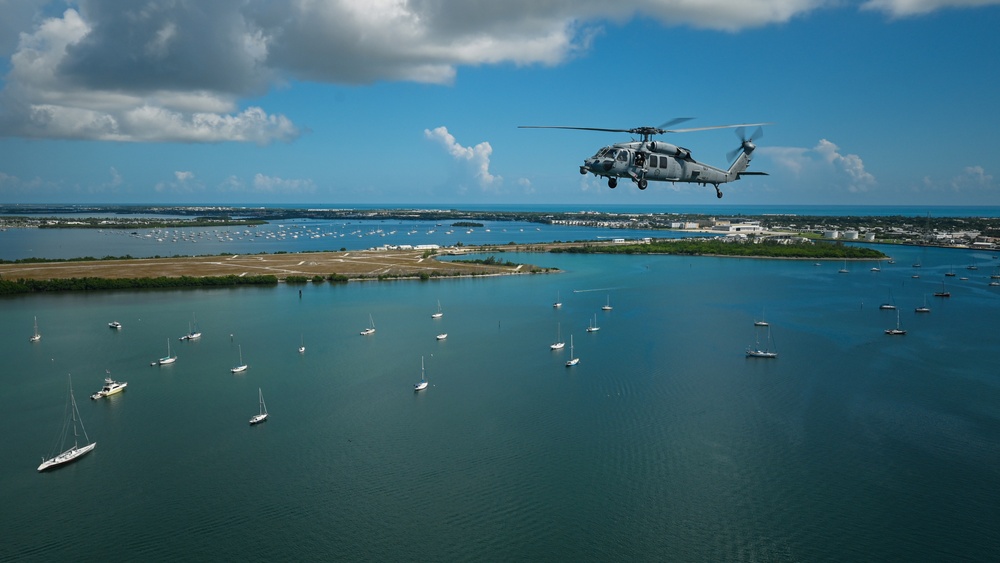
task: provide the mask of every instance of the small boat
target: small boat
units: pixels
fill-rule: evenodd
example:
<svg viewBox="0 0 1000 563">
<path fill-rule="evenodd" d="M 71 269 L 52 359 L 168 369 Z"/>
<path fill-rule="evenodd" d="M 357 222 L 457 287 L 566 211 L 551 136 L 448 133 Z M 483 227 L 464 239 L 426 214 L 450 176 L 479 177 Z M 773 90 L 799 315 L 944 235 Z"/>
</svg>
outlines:
<svg viewBox="0 0 1000 563">
<path fill-rule="evenodd" d="M 845 259 L 844 263 L 844 267 L 837 272 L 843 274 L 849 273 L 849 271 L 847 268 L 847 262 Z"/>
<path fill-rule="evenodd" d="M 771 351 L 772 341 L 770 328 L 768 325 L 766 344 L 765 348 L 762 350 L 760 346 L 759 335 L 757 338 L 755 347 L 752 348 L 748 346 L 746 350 L 746 357 L 763 358 L 776 358 L 778 354 L 776 351 Z"/>
<path fill-rule="evenodd" d="M 170 347 L 170 341 L 168 337 L 167 342 L 168 348 L 166 356 L 161 358 L 157 361 L 157 364 L 162 365 L 172 364 L 176 361 L 177 357 L 176 355 L 171 356 Z"/>
<path fill-rule="evenodd" d="M 570 347 L 571 349 L 570 354 L 570 358 L 565 364 L 568 368 L 576 365 L 579 363 L 580 359 L 574 356 L 573 338 L 571 334 L 571 342 Z"/>
<path fill-rule="evenodd" d="M 560 299 L 559 293 L 557 290 L 557 298 L 553 305 L 554 308 L 559 308 L 563 305 Z"/>
<path fill-rule="evenodd" d="M 73 446 L 47 459 L 43 458 L 43 462 L 36 468 L 39 472 L 71 462 L 91 451 L 97 446 L 96 442 L 91 442 L 84 428 L 75 399 L 73 395 L 71 379 L 70 377 L 69 388 L 69 397 L 65 417 L 59 437 L 57 450 L 61 450 L 65 447 L 68 436 L 68 428 L 72 423 L 74 442 Z M 83 446 L 79 445 L 77 425 L 83 432 L 87 443 Z"/>
<path fill-rule="evenodd" d="M 443 312 L 441 310 L 440 300 L 439 302 L 438 300 L 437 305 L 438 305 L 437 312 L 432 314 L 431 317 L 435 319 L 441 318 L 443 316 Z"/>
<path fill-rule="evenodd" d="M 895 310 L 896 308 L 892 296 L 891 288 L 889 291 L 889 300 L 885 303 L 882 304 L 878 307 L 882 310 Z"/>
<path fill-rule="evenodd" d="M 588 332 L 595 332 L 600 330 L 600 327 L 597 325 L 596 320 L 596 313 L 594 316 L 593 323 L 588 326 L 587 331 Z"/>
<path fill-rule="evenodd" d="M 550 345 L 550 350 L 559 350 L 564 348 L 565 343 L 561 339 L 561 324 L 557 324 L 557 338 L 555 342 Z"/>
<path fill-rule="evenodd" d="M 368 328 L 364 329 L 359 333 L 364 336 L 370 335 L 375 333 L 375 328 L 373 319 L 371 315 L 370 316 L 370 325 Z"/>
<path fill-rule="evenodd" d="M 238 346 L 239 354 L 239 363 L 231 369 L 231 373 L 239 373 L 245 371 L 249 366 L 243 363 L 242 356 L 241 345 Z"/>
<path fill-rule="evenodd" d="M 33 335 L 29 338 L 29 342 L 33 342 L 32 343 L 40 341 L 41 335 L 38 330 L 37 316 L 35 317 L 34 324 L 34 330 Z"/>
<path fill-rule="evenodd" d="M 122 324 L 118 321 L 113 321 L 108 323 L 109 328 L 117 330 L 119 330 L 122 328 Z"/>
<path fill-rule="evenodd" d="M 606 306 L 602 306 L 602 310 L 606 311 L 610 311 L 614 308 L 610 305 L 610 297 L 608 294 Z"/>
<path fill-rule="evenodd" d="M 101 390 L 92 394 L 90 398 L 94 400 L 106 397 L 124 391 L 127 386 L 127 382 L 118 382 L 114 380 L 110 376 L 105 378 L 105 383 Z"/>
<path fill-rule="evenodd" d="M 194 321 L 193 329 L 191 323 L 189 323 L 189 332 L 178 339 L 184 341 L 188 341 L 198 339 L 202 336 L 202 333 L 198 330 L 196 321 Z"/>
<path fill-rule="evenodd" d="M 926 295 L 924 295 L 924 304 L 915 308 L 915 312 L 918 313 L 930 313 L 930 309 L 926 304 Z"/>
<path fill-rule="evenodd" d="M 266 421 L 268 414 L 265 403 L 263 398 L 261 389 L 259 387 L 259 414 L 252 416 L 249 420 L 249 425 L 254 425 Z"/>
<path fill-rule="evenodd" d="M 762 315 L 760 320 L 755 320 L 754 322 L 754 326 L 760 327 L 764 327 L 769 326 L 769 323 L 765 320 L 763 319 L 765 318 L 764 314 L 764 310 L 762 308 Z"/>
<path fill-rule="evenodd" d="M 881 272 L 880 264 L 880 260 L 878 264 L 878 265 L 874 267 L 872 267 L 870 271 L 874 272 L 876 273 Z"/>
<path fill-rule="evenodd" d="M 900 321 L 899 312 L 897 309 L 897 324 L 895 328 L 889 329 L 885 329 L 884 333 L 888 335 L 906 335 L 906 330 L 901 328 Z"/>
<path fill-rule="evenodd" d="M 440 333 L 442 334 L 438 334 L 436 337 L 437 340 L 443 340 L 447 338 L 448 334 L 446 333 Z"/>
<path fill-rule="evenodd" d="M 944 283 L 942 283 L 942 287 L 941 291 L 934 292 L 933 296 L 938 297 L 947 298 L 951 296 L 950 292 L 945 289 Z"/>
<path fill-rule="evenodd" d="M 305 352 L 304 339 L 304 338 L 301 334 L 300 337 L 300 346 L 297 351 L 301 354 Z"/>
<path fill-rule="evenodd" d="M 414 384 L 414 392 L 420 391 L 426 389 L 428 385 L 428 383 L 425 377 L 424 368 L 424 359 L 422 355 L 421 360 L 421 377 L 420 381 L 416 384 Z"/>
</svg>

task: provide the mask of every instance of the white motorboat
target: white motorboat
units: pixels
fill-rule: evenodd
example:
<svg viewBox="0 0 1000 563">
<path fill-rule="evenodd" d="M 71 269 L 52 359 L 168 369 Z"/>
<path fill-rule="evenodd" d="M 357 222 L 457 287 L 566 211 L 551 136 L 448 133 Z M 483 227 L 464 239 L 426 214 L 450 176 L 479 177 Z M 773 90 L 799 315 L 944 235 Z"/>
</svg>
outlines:
<svg viewBox="0 0 1000 563">
<path fill-rule="evenodd" d="M 113 321 L 108 323 L 109 328 L 117 330 L 119 330 L 122 328 L 122 324 L 118 321 Z"/>
<path fill-rule="evenodd" d="M 110 396 L 111 395 L 116 394 L 125 390 L 127 386 L 127 382 L 117 382 L 110 377 L 106 377 L 104 385 L 101 390 L 91 395 L 91 399 L 94 400 Z"/>
</svg>

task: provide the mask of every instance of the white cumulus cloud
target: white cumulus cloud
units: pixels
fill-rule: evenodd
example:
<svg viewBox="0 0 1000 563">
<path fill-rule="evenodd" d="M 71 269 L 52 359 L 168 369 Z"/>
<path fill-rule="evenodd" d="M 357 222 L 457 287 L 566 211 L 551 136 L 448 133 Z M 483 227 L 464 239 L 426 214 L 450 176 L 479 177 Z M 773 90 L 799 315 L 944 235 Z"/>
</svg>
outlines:
<svg viewBox="0 0 1000 563">
<path fill-rule="evenodd" d="M 32 33 L 22 33 L 0 98 L 0 134 L 42 138 L 55 138 L 134 142 L 208 142 L 241 141 L 265 144 L 275 141 L 290 141 L 299 135 L 299 129 L 285 116 L 268 114 L 258 106 L 237 111 L 236 94 L 212 84 L 185 84 L 181 81 L 161 80 L 143 80 L 140 73 L 131 73 L 129 68 L 104 69 L 89 67 L 82 63 L 70 64 L 76 51 L 92 37 L 95 29 L 78 11 L 69 8 L 59 17 L 46 18 Z M 108 75 L 107 81 L 90 82 L 93 75 Z M 167 42 L 169 33 L 159 38 Z M 115 45 L 117 49 L 125 49 L 126 45 Z"/>
<path fill-rule="evenodd" d="M 865 192 L 877 184 L 875 177 L 866 171 L 862 158 L 856 154 L 843 154 L 838 146 L 826 139 L 821 139 L 814 148 L 790 147 L 762 147 L 758 149 L 760 154 L 767 157 L 784 169 L 790 172 L 802 182 L 821 182 L 828 185 L 832 184 L 850 192 Z"/>
<path fill-rule="evenodd" d="M 921 15 L 942 9 L 980 7 L 1000 4 L 1000 0 L 869 0 L 861 5 L 861 9 L 882 11 L 894 17 L 907 17 Z"/>
<path fill-rule="evenodd" d="M 439 143 L 446 149 L 449 154 L 457 160 L 467 162 L 474 177 L 482 188 L 489 188 L 499 186 L 502 182 L 502 177 L 492 174 L 489 169 L 491 157 L 493 150 L 489 142 L 484 141 L 474 146 L 467 147 L 459 144 L 453 135 L 443 125 L 432 130 L 425 129 L 424 133 L 426 138 Z"/>
</svg>

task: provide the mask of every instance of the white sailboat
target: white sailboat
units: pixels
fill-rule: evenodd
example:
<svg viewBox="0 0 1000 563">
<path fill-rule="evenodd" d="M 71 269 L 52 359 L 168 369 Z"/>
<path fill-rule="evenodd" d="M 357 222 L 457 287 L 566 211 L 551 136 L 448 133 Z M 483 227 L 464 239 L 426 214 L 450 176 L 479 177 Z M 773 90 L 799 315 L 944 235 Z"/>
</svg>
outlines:
<svg viewBox="0 0 1000 563">
<path fill-rule="evenodd" d="M 424 359 L 422 355 L 421 360 L 421 377 L 420 382 L 414 385 L 414 390 L 415 392 L 423 390 L 427 388 L 428 383 L 425 377 L 424 366 Z"/>
<path fill-rule="evenodd" d="M 171 356 L 170 347 L 170 340 L 168 337 L 167 342 L 167 355 L 161 358 L 156 362 L 160 365 L 165 365 L 174 363 L 178 357 L 175 355 Z"/>
<path fill-rule="evenodd" d="M 38 472 L 68 463 L 93 450 L 96 446 L 96 442 L 91 442 L 85 431 L 72 390 L 71 377 L 69 383 L 69 398 L 64 421 L 58 441 L 58 445 L 53 451 L 62 451 L 47 459 L 43 458 L 42 463 L 37 467 Z M 72 422 L 74 443 L 72 447 L 64 450 L 68 436 L 68 428 Z M 79 444 L 77 425 L 83 432 L 86 443 L 82 448 Z"/>
<path fill-rule="evenodd" d="M 927 306 L 926 301 L 926 293 L 924 296 L 924 301 L 923 305 L 915 308 L 915 312 L 918 313 L 930 313 L 931 309 Z"/>
<path fill-rule="evenodd" d="M 443 316 L 443 312 L 441 310 L 441 305 L 439 300 L 438 299 L 437 306 L 437 312 L 432 314 L 431 317 L 435 319 L 441 318 Z"/>
<path fill-rule="evenodd" d="M 571 340 L 570 347 L 571 349 L 570 354 L 570 358 L 565 364 L 568 368 L 576 365 L 580 362 L 579 358 L 575 357 L 574 354 L 573 338 L 571 334 Z"/>
<path fill-rule="evenodd" d="M 766 344 L 764 350 L 760 349 L 759 334 L 756 341 L 755 347 L 747 347 L 746 352 L 746 357 L 763 358 L 777 358 L 777 351 L 771 351 L 772 341 L 770 328 L 768 325 Z"/>
<path fill-rule="evenodd" d="M 370 316 L 370 325 L 368 328 L 364 329 L 359 333 L 364 336 L 370 335 L 375 333 L 375 328 L 373 319 L 371 315 Z"/>
<path fill-rule="evenodd" d="M 611 305 L 610 304 L 610 295 L 608 295 L 607 298 L 607 302 L 605 306 L 602 306 L 602 310 L 607 311 L 609 311 L 613 309 Z"/>
<path fill-rule="evenodd" d="M 849 273 L 849 271 L 847 267 L 847 260 L 845 259 L 844 263 L 844 267 L 837 272 L 843 274 Z"/>
<path fill-rule="evenodd" d="M 559 293 L 557 290 L 557 298 L 553 305 L 554 308 L 559 308 L 562 306 L 562 302 L 561 302 Z"/>
<path fill-rule="evenodd" d="M 897 309 L 897 324 L 895 328 L 887 329 L 884 330 L 884 333 L 888 335 L 906 335 L 906 330 L 901 328 L 900 321 L 899 311 Z"/>
<path fill-rule="evenodd" d="M 762 327 L 766 327 L 770 324 L 765 320 L 764 309 L 762 309 L 762 315 L 760 319 L 761 320 L 755 320 L 754 322 L 754 326 Z"/>
<path fill-rule="evenodd" d="M 33 343 L 40 341 L 41 335 L 38 330 L 37 315 L 34 319 L 34 330 L 33 335 L 28 340 Z"/>
<path fill-rule="evenodd" d="M 889 293 L 889 300 L 885 303 L 881 304 L 879 308 L 882 310 L 895 310 L 896 308 L 894 301 L 892 297 L 892 292 L 890 288 Z"/>
<path fill-rule="evenodd" d="M 304 340 L 304 336 L 300 334 L 300 346 L 297 351 L 301 354 L 305 352 Z"/>
<path fill-rule="evenodd" d="M 555 342 L 550 345 L 550 350 L 560 350 L 564 348 L 565 343 L 561 339 L 561 323 L 557 325 L 557 338 Z"/>
<path fill-rule="evenodd" d="M 587 328 L 587 332 L 595 332 L 600 330 L 600 328 L 597 324 L 596 319 L 597 318 L 596 313 L 595 313 L 593 321 Z"/>
<path fill-rule="evenodd" d="M 249 420 L 249 425 L 254 425 L 266 421 L 268 414 L 265 403 L 263 398 L 261 389 L 259 387 L 259 414 L 252 416 Z"/>
<path fill-rule="evenodd" d="M 238 345 L 239 353 L 239 363 L 231 369 L 231 373 L 239 373 L 244 371 L 249 367 L 243 363 L 241 345 Z"/>
<path fill-rule="evenodd" d="M 198 339 L 203 335 L 198 329 L 197 322 L 195 319 L 193 323 L 189 323 L 189 329 L 188 333 L 178 339 L 182 341 L 186 341 Z"/>
</svg>

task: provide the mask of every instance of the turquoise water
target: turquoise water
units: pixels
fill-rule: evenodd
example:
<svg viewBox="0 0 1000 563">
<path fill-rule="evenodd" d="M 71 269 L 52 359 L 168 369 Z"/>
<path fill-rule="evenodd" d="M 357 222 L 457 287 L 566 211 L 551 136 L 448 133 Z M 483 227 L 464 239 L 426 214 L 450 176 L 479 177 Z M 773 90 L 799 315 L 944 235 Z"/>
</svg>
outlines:
<svg viewBox="0 0 1000 563">
<path fill-rule="evenodd" d="M 870 273 L 871 264 L 822 263 L 698 257 L 503 255 L 512 260 L 562 268 L 561 274 L 476 279 L 311 285 L 234 289 L 41 295 L 3 300 L 0 349 L 5 365 L 0 377 L 5 453 L 0 459 L 1 559 L 212 559 L 698 561 L 993 560 L 1000 547 L 1000 376 L 998 370 L 1000 288 L 988 287 L 992 256 L 968 251 L 885 247 L 897 262 Z M 34 471 L 58 431 L 70 372 L 83 419 L 98 448 L 69 466 L 41 475 Z M 747 359 L 742 352 L 756 337 L 752 321 L 766 311 L 779 359 Z M 130 384 L 126 392 L 99 402 L 86 398 L 100 387 L 106 370 Z M 877 308 L 892 290 L 907 336 L 885 336 L 897 317 Z M 261 387 L 271 415 L 265 424 L 249 427 Z M 200 341 L 178 342 L 194 315 L 204 335 Z M 166 353 L 167 340 L 180 359 L 169 367 L 148 365 Z M 423 356 L 430 388 L 415 395 Z M 548 350 L 559 326 L 567 347 L 559 353 Z M 581 363 L 566 369 L 571 334 Z M 250 370 L 233 376 L 239 346 Z M 28 343 L 35 315 L 44 338 Z M 952 298 L 933 298 L 945 279 Z M 362 338 L 371 314 L 378 332 Z M 931 314 L 913 314 L 926 296 Z M 943 277 L 954 266 L 969 280 Z M 585 332 L 596 312 L 600 332 Z M 123 322 L 120 332 L 106 328 L 110 320 Z M 439 300 L 445 316 L 433 320 Z M 979 271 L 962 269 L 975 258 Z"/>
</svg>

